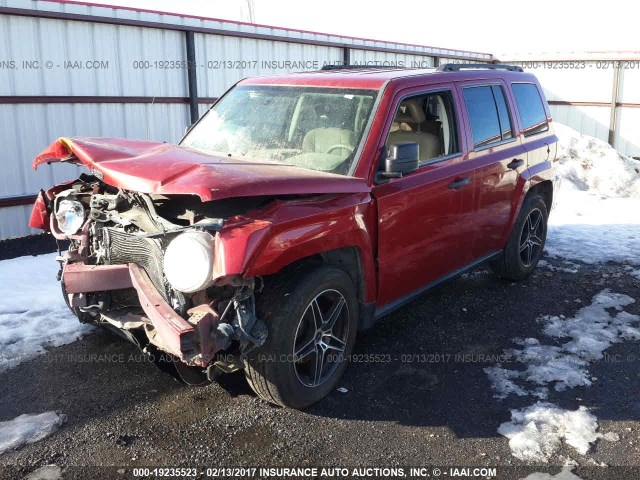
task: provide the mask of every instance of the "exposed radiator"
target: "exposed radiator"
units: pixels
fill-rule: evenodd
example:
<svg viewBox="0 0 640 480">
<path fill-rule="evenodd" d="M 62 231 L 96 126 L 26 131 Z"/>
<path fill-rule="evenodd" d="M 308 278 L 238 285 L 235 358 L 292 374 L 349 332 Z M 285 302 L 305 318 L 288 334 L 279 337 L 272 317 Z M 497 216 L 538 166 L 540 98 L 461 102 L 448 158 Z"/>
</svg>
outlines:
<svg viewBox="0 0 640 480">
<path fill-rule="evenodd" d="M 107 246 L 107 259 L 110 264 L 118 264 L 135 263 L 141 266 L 149 276 L 152 282 L 160 294 L 167 300 L 167 296 L 166 281 L 163 272 L 163 252 L 166 247 L 166 241 L 159 239 L 144 238 L 123 232 L 113 228 L 103 228 L 104 239 Z"/>
</svg>

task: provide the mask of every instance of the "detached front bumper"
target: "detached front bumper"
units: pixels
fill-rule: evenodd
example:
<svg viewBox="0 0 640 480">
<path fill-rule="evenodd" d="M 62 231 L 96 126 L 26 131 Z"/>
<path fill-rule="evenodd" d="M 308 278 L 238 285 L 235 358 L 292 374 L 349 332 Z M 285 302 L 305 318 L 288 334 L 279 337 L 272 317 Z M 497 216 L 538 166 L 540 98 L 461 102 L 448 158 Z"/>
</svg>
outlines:
<svg viewBox="0 0 640 480">
<path fill-rule="evenodd" d="M 216 352 L 220 350 L 217 346 L 213 335 L 219 322 L 218 314 L 206 304 L 189 310 L 190 317 L 186 319 L 177 314 L 159 293 L 144 269 L 136 264 L 94 266 L 80 263 L 68 263 L 63 267 L 62 280 L 71 307 L 86 307 L 86 293 L 134 288 L 137 292 L 140 303 L 145 315 L 136 315 L 135 325 L 142 325 L 150 341 L 159 348 L 177 357 L 186 364 L 204 367 L 210 362 Z"/>
</svg>

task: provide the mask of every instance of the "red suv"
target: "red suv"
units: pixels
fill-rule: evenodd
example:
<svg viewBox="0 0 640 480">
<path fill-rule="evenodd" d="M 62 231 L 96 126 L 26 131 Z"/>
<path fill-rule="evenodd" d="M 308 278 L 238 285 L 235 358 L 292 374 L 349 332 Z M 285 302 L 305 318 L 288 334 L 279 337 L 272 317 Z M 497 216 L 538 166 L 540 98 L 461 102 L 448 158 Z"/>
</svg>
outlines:
<svg viewBox="0 0 640 480">
<path fill-rule="evenodd" d="M 555 181 L 556 141 L 546 100 L 535 77 L 508 65 L 447 65 L 429 70 L 352 68 L 245 79 L 226 92 L 177 144 L 106 138 L 60 138 L 35 159 L 34 168 L 43 163 L 67 162 L 85 165 L 90 172 L 39 194 L 29 225 L 49 231 L 58 239 L 71 241 L 67 252 L 60 257 L 63 297 L 80 320 L 111 328 L 169 366 L 187 383 L 198 384 L 213 380 L 220 373 L 244 369 L 250 385 L 263 400 L 300 409 L 321 399 L 335 388 L 353 349 L 357 332 L 437 284 L 487 262 L 500 277 L 517 280 L 529 276 L 542 255 Z"/>
</svg>

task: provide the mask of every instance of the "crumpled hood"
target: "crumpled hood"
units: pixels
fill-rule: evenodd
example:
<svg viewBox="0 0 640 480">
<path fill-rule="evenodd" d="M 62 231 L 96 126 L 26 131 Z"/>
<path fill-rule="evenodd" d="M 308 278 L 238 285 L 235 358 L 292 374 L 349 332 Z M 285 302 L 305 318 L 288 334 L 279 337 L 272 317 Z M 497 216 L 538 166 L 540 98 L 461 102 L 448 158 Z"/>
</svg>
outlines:
<svg viewBox="0 0 640 480">
<path fill-rule="evenodd" d="M 62 161 L 81 163 L 101 173 L 105 182 L 119 188 L 146 193 L 167 194 L 196 194 L 204 201 L 235 197 L 278 195 L 348 193 L 369 192 L 370 188 L 363 179 L 310 170 L 299 167 L 252 159 L 244 160 L 205 154 L 192 149 L 159 142 L 106 138 L 61 137 L 35 158 L 33 165 L 34 170 L 41 164 Z"/>
</svg>

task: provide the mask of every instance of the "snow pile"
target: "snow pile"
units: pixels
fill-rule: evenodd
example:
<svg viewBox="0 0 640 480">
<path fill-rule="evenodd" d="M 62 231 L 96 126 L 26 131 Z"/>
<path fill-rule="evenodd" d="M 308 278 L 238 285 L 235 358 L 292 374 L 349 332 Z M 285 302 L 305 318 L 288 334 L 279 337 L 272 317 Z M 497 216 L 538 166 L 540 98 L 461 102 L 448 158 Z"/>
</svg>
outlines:
<svg viewBox="0 0 640 480">
<path fill-rule="evenodd" d="M 624 262 L 640 266 L 640 162 L 623 155 L 601 140 L 585 135 L 557 122 L 553 124 L 559 139 L 558 148 L 559 165 L 558 173 L 564 177 L 560 191 L 556 193 L 557 203 L 550 216 L 546 247 L 550 256 L 583 261 L 587 263 L 599 263 L 609 261 Z"/>
<path fill-rule="evenodd" d="M 636 301 L 628 295 L 613 293 L 606 289 L 593 296 L 591 304 L 580 309 L 572 319 L 561 316 L 546 316 L 539 319 L 545 336 L 565 340 L 562 345 L 543 345 L 538 339 L 530 338 L 515 341 L 521 348 L 508 349 L 504 353 L 510 358 L 525 366 L 524 370 L 511 370 L 503 368 L 500 364 L 485 369 L 494 390 L 496 398 L 503 399 L 512 394 L 520 396 L 531 395 L 545 400 L 548 395 L 548 387 L 552 386 L 557 391 L 561 391 L 579 386 L 591 386 L 591 381 L 587 368 L 589 363 L 603 358 L 603 352 L 613 344 L 627 340 L 640 340 L 639 316 L 626 312 L 622 309 Z M 613 309 L 617 311 L 611 314 L 606 309 Z"/>
<path fill-rule="evenodd" d="M 640 340 L 640 316 L 627 313 L 623 308 L 635 302 L 634 298 L 605 289 L 593 297 L 591 304 L 580 309 L 572 319 L 561 316 L 546 316 L 539 319 L 545 336 L 563 341 L 562 345 L 544 345 L 537 338 L 518 339 L 514 342 L 521 347 L 505 350 L 506 356 L 520 364 L 525 368 L 515 370 L 503 368 L 501 364 L 485 369 L 496 398 L 503 399 L 510 395 L 531 396 L 547 400 L 550 386 L 559 391 L 580 386 L 591 386 L 592 380 L 587 369 L 590 362 L 603 358 L 605 350 L 615 343 L 627 340 Z M 521 460 L 531 462 L 546 462 L 560 447 L 563 441 L 583 455 L 587 452 L 591 443 L 600 438 L 616 442 L 615 435 L 597 433 L 597 419 L 583 406 L 574 411 L 566 410 L 553 404 L 539 401 L 532 406 L 518 410 L 511 410 L 512 419 L 499 427 L 498 432 L 508 438 L 513 455 Z"/>
<path fill-rule="evenodd" d="M 49 254 L 35 257 L 21 257 L 0 262 L 0 290 L 4 292 L 3 299 L 0 305 L 0 372 L 45 352 L 45 346 L 58 346 L 72 342 L 91 330 L 88 326 L 80 324 L 78 320 L 68 309 L 63 299 L 60 284 L 55 278 L 60 265 L 55 260 L 56 254 Z"/>
<path fill-rule="evenodd" d="M 551 403 L 538 402 L 533 405 L 524 409 L 511 411 L 511 421 L 503 423 L 498 429 L 498 433 L 508 438 L 510 447 L 514 456 L 519 459 L 530 463 L 539 462 L 546 463 L 553 454 L 560 449 L 563 440 L 581 454 L 586 454 L 592 442 L 596 441 L 602 435 L 596 432 L 598 426 L 596 417 L 589 413 L 586 407 L 581 407 L 575 411 L 564 410 Z"/>
<path fill-rule="evenodd" d="M 575 189 L 583 191 L 595 191 L 602 195 L 610 197 L 640 197 L 640 162 L 617 151 L 606 142 L 590 136 L 582 134 L 566 125 L 554 122 L 554 130 L 559 139 L 558 148 L 559 172 L 564 178 L 565 183 L 570 183 Z"/>
<path fill-rule="evenodd" d="M 36 442 L 45 438 L 57 430 L 66 420 L 66 416 L 52 411 L 39 414 L 23 414 L 10 421 L 0 422 L 0 454 L 16 449 L 26 444 Z"/>
</svg>

